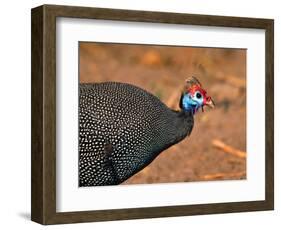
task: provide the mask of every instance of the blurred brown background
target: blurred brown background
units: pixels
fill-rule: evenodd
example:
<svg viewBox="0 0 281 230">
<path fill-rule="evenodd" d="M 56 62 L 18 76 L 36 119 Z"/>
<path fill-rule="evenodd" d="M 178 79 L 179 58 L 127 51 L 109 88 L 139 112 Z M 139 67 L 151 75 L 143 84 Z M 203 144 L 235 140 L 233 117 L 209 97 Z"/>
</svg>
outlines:
<svg viewBox="0 0 281 230">
<path fill-rule="evenodd" d="M 205 109 L 204 114 L 200 110 L 195 116 L 195 124 L 191 136 L 163 152 L 148 166 L 125 182 L 125 184 L 142 183 L 155 183 L 235 179 L 246 179 L 246 50 L 240 49 L 205 48 L 140 45 L 108 44 L 79 42 L 80 58 L 80 82 L 98 82 L 113 81 L 131 83 L 149 91 L 158 97 L 171 108 L 178 109 L 178 101 L 186 78 L 192 76 L 197 77 L 216 104 L 216 108 L 212 110 Z"/>
</svg>

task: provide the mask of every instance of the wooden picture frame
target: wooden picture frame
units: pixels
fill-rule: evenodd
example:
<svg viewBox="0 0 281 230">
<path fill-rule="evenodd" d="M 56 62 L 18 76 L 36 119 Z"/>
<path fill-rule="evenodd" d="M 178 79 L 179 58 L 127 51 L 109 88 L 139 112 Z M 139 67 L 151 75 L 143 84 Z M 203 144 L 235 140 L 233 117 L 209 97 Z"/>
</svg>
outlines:
<svg viewBox="0 0 281 230">
<path fill-rule="evenodd" d="M 31 219 L 36 222 L 43 224 L 55 224 L 98 221 L 121 220 L 130 219 L 164 217 L 221 213 L 266 210 L 272 210 L 274 206 L 274 77 L 273 72 L 274 66 L 274 21 L 270 19 L 263 19 L 217 16 L 170 13 L 136 11 L 81 7 L 46 5 L 32 9 L 32 130 L 32 185 L 31 190 L 32 194 Z M 114 20 L 137 22 L 181 24 L 226 27 L 265 29 L 266 49 L 265 53 L 266 97 L 266 129 L 265 140 L 266 146 L 265 175 L 266 179 L 265 186 L 265 200 L 256 201 L 188 205 L 156 207 L 90 211 L 68 212 L 56 212 L 56 205 L 56 21 L 56 17 L 66 17 L 91 19 Z"/>
</svg>

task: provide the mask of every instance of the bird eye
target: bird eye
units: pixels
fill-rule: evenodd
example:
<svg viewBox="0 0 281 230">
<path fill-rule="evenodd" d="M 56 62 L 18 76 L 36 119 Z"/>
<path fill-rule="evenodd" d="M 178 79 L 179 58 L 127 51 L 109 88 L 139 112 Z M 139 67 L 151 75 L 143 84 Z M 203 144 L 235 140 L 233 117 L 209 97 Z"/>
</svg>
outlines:
<svg viewBox="0 0 281 230">
<path fill-rule="evenodd" d="M 196 98 L 200 99 L 202 96 L 201 94 L 197 92 L 196 94 Z"/>
</svg>

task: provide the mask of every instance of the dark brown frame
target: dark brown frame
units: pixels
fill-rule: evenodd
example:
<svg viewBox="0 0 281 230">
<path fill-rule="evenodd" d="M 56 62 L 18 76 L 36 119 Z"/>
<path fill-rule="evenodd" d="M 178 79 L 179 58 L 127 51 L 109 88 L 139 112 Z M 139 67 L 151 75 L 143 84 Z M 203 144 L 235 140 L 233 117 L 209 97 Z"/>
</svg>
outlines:
<svg viewBox="0 0 281 230">
<path fill-rule="evenodd" d="M 274 21 L 270 19 L 264 19 L 232 17 L 154 12 L 81 7 L 48 5 L 43 5 L 32 10 L 32 133 L 32 159 L 31 214 L 31 219 L 42 224 L 51 224 L 98 221 L 162 217 L 220 213 L 240 212 L 247 211 L 270 210 L 274 209 L 274 86 Z M 139 208 L 93 211 L 65 212 L 60 213 L 56 212 L 56 21 L 56 17 L 64 17 L 113 20 L 132 21 L 154 23 L 165 23 L 213 26 L 265 29 L 266 34 L 266 54 L 265 58 L 266 64 L 266 142 L 266 184 L 265 188 L 266 200 L 258 201 L 223 203 L 157 207 Z"/>
</svg>

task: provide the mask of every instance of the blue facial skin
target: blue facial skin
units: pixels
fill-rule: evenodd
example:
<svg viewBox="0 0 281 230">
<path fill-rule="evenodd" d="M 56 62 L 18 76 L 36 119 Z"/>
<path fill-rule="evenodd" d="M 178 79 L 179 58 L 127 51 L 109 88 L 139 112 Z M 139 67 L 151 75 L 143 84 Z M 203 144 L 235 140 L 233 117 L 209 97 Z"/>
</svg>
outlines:
<svg viewBox="0 0 281 230">
<path fill-rule="evenodd" d="M 199 108 L 203 106 L 203 95 L 198 91 L 196 91 L 192 97 L 192 95 L 188 93 L 189 94 L 184 94 L 182 101 L 182 104 L 183 110 L 187 112 L 190 111 L 193 113 L 191 114 L 195 114 L 195 112 L 197 112 Z"/>
</svg>

